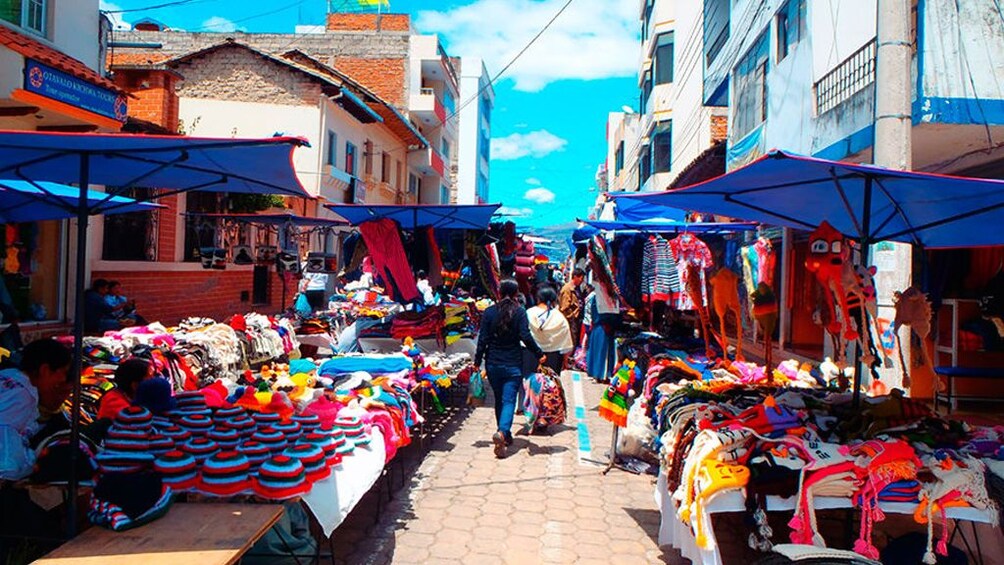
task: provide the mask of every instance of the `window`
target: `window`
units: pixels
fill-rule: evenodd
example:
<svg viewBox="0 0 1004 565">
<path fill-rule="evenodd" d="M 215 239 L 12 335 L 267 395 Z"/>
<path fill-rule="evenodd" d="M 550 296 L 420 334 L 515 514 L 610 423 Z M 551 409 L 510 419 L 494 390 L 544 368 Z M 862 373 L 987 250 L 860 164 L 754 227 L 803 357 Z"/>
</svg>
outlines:
<svg viewBox="0 0 1004 565">
<path fill-rule="evenodd" d="M 760 125 L 766 118 L 767 109 L 766 96 L 766 77 L 768 70 L 768 43 L 767 34 L 763 33 L 753 45 L 748 53 L 741 59 L 736 68 L 735 73 L 733 109 L 734 108 L 732 128 L 730 132 L 733 140 L 739 140 Z"/>
<path fill-rule="evenodd" d="M 638 173 L 639 181 L 638 190 L 641 190 L 645 183 L 647 182 L 651 175 L 651 169 L 652 157 L 649 146 L 644 146 L 639 156 Z"/>
<path fill-rule="evenodd" d="M 657 123 L 654 129 L 651 138 L 651 161 L 650 166 L 652 173 L 657 173 L 670 172 L 672 165 L 672 120 Z"/>
<path fill-rule="evenodd" d="M 356 154 L 357 150 L 355 145 L 350 142 L 347 142 L 345 152 L 345 171 L 351 175 L 355 175 L 356 171 Z"/>
<path fill-rule="evenodd" d="M 395 164 L 396 168 L 395 188 L 399 190 L 403 187 L 403 165 L 401 160 L 396 160 Z"/>
<path fill-rule="evenodd" d="M 703 27 L 705 63 L 709 68 L 729 38 L 730 32 L 730 0 L 704 0 Z"/>
<path fill-rule="evenodd" d="M 644 75 L 642 87 L 641 91 L 640 112 L 644 113 L 648 113 L 647 109 L 650 96 L 653 88 L 652 77 L 652 70 L 647 70 Z"/>
<path fill-rule="evenodd" d="M 391 160 L 389 152 L 382 152 L 381 163 L 381 182 L 390 183 L 391 177 Z"/>
<path fill-rule="evenodd" d="M 37 34 L 45 36 L 47 31 L 47 0 L 0 0 L 0 18 Z"/>
<path fill-rule="evenodd" d="M 624 144 L 623 140 L 618 143 L 617 148 L 615 152 L 615 160 L 614 175 L 617 176 L 623 168 L 624 164 Z"/>
<path fill-rule="evenodd" d="M 154 211 L 145 211 L 110 215 L 104 217 L 103 223 L 104 227 L 102 248 L 102 259 L 109 261 L 155 261 L 157 253 L 157 217 Z M 151 195 L 148 189 L 135 188 L 116 192 L 123 196 L 135 199 L 149 199 Z"/>
<path fill-rule="evenodd" d="M 806 7 L 805 0 L 788 0 L 782 7 L 777 15 L 777 62 L 787 57 L 793 47 L 806 35 Z"/>
<path fill-rule="evenodd" d="M 440 190 L 440 199 L 439 204 L 450 204 L 450 192 L 449 188 L 445 185 L 441 185 Z"/>
<path fill-rule="evenodd" d="M 441 153 L 444 160 L 450 160 L 450 143 L 444 136 L 441 141 Z"/>
<path fill-rule="evenodd" d="M 642 20 L 642 41 L 646 42 L 649 36 L 651 25 L 651 19 L 654 7 L 655 0 L 646 0 Z"/>
<path fill-rule="evenodd" d="M 371 141 L 368 140 L 364 142 L 364 174 L 369 177 L 373 175 L 373 167 L 374 147 Z"/>
<path fill-rule="evenodd" d="M 672 83 L 674 78 L 674 32 L 661 33 L 657 38 L 654 64 L 655 70 L 655 84 L 659 85 L 664 84 Z"/>
<path fill-rule="evenodd" d="M 328 130 L 327 135 L 327 158 L 326 163 L 333 167 L 337 167 L 337 135 L 333 130 Z"/>
<path fill-rule="evenodd" d="M 61 290 L 67 279 L 62 266 L 65 260 L 66 238 L 65 221 L 47 221 L 7 224 L 0 223 L 0 229 L 4 235 L 3 250 L 0 256 L 3 266 L 0 270 L 0 322 L 8 323 L 16 319 L 23 321 L 55 320 L 61 318 Z"/>
<path fill-rule="evenodd" d="M 408 194 L 412 194 L 417 196 L 416 197 L 420 196 L 421 188 L 421 178 L 414 174 L 409 174 Z"/>
<path fill-rule="evenodd" d="M 214 247 L 217 242 L 217 232 L 220 226 L 217 219 L 187 215 L 185 215 L 185 242 L 184 261 L 198 261 L 200 256 L 199 247 Z M 221 194 L 209 192 L 190 192 L 185 194 L 186 202 L 186 210 L 187 214 L 198 213 L 219 213 L 224 211 Z"/>
</svg>

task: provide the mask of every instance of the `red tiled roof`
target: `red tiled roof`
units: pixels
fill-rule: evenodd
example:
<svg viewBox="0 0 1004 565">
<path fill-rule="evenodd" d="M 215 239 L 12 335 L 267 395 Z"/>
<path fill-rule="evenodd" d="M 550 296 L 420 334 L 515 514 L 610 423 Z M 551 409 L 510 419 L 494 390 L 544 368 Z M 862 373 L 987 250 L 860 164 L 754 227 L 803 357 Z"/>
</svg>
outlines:
<svg viewBox="0 0 1004 565">
<path fill-rule="evenodd" d="M 0 26 L 0 45 L 27 57 L 98 86 L 120 93 L 125 93 L 111 81 L 87 66 L 82 62 L 59 51 L 31 37 L 4 26 Z"/>
</svg>

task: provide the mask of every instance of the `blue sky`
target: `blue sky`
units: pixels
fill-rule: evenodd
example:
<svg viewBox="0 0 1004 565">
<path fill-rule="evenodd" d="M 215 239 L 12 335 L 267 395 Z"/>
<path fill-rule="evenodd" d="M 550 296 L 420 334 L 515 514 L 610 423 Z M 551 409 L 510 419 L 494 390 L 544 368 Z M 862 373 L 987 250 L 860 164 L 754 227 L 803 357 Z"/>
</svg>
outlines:
<svg viewBox="0 0 1004 565">
<path fill-rule="evenodd" d="M 605 128 L 607 112 L 637 104 L 636 75 L 638 62 L 636 2 L 625 0 L 575 0 L 534 45 L 495 83 L 496 106 L 492 116 L 493 153 L 489 199 L 504 204 L 519 225 L 542 227 L 565 223 L 584 215 L 597 196 L 593 191 L 596 169 L 606 156 Z M 450 55 L 484 57 L 490 74 L 495 75 L 559 11 L 565 0 L 391 0 L 391 11 L 412 13 L 414 26 L 422 33 L 439 33 Z M 322 24 L 328 0 L 277 0 L 268 4 L 243 0 L 189 0 L 174 6 L 116 14 L 127 24 L 144 17 L 152 17 L 172 27 L 195 31 L 292 32 L 296 24 Z M 130 10 L 169 3 L 169 0 L 101 0 L 103 10 Z M 336 7 L 356 0 L 333 0 Z"/>
</svg>

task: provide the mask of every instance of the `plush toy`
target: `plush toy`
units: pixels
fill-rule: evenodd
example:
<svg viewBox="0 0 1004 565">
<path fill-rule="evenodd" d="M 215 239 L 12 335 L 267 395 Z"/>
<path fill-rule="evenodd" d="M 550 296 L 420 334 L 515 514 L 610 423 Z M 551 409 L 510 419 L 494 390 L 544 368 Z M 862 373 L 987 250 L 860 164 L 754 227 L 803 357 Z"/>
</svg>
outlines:
<svg viewBox="0 0 1004 565">
<path fill-rule="evenodd" d="M 716 354 L 711 347 L 711 339 L 714 338 L 721 342 L 725 338 L 719 338 L 713 335 L 711 328 L 710 319 L 704 299 L 703 277 L 701 275 L 701 267 L 695 263 L 688 261 L 686 267 L 687 275 L 685 285 L 685 291 L 690 297 L 698 313 L 702 332 L 701 337 L 705 340 L 707 357 L 711 358 L 715 358 Z"/>
<path fill-rule="evenodd" d="M 772 337 L 778 321 L 779 311 L 776 297 L 771 287 L 762 282 L 757 285 L 756 291 L 750 295 L 750 302 L 752 306 L 752 314 L 754 319 L 759 325 L 763 333 L 765 345 L 765 366 L 772 366 Z"/>
<path fill-rule="evenodd" d="M 849 247 L 843 235 L 824 220 L 817 229 L 810 234 L 810 254 L 805 264 L 808 271 L 814 274 L 817 280 L 825 288 L 824 296 L 829 314 L 830 322 L 827 329 L 833 336 L 839 336 L 843 328 L 843 338 L 850 341 L 858 339 L 858 334 L 851 325 L 845 282 L 845 266 L 849 260 Z M 839 305 L 842 318 L 836 317 L 836 305 Z"/>
<path fill-rule="evenodd" d="M 914 287 L 909 287 L 904 291 L 894 293 L 895 315 L 893 325 L 893 329 L 896 340 L 896 347 L 898 351 L 903 375 L 903 383 L 906 388 L 910 386 L 910 379 L 900 343 L 899 330 L 901 326 L 905 325 L 910 327 L 912 333 L 918 336 L 920 343 L 921 360 L 925 363 L 929 362 L 925 345 L 925 341 L 931 330 L 932 309 L 927 295 Z"/>
<path fill-rule="evenodd" d="M 740 306 L 738 292 L 739 276 L 730 269 L 722 268 L 709 281 L 712 288 L 712 304 L 720 323 L 720 333 L 719 337 L 723 352 L 728 351 L 726 336 L 725 319 L 729 311 L 735 314 L 737 332 L 736 351 L 735 360 L 743 361 L 742 348 L 742 321 L 740 313 Z"/>
</svg>

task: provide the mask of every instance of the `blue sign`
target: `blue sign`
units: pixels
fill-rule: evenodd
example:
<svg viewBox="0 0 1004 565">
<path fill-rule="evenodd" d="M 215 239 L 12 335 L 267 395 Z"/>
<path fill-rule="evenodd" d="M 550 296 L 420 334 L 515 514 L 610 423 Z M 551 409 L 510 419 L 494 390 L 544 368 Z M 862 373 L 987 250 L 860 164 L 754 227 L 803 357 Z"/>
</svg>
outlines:
<svg viewBox="0 0 1004 565">
<path fill-rule="evenodd" d="M 127 120 L 127 102 L 125 97 L 111 90 L 98 86 L 34 60 L 26 58 L 24 81 L 24 90 L 122 122 Z"/>
</svg>

